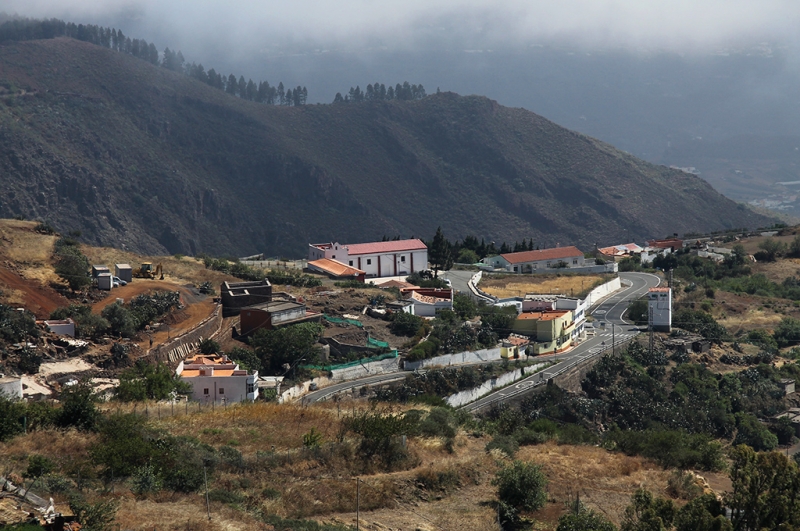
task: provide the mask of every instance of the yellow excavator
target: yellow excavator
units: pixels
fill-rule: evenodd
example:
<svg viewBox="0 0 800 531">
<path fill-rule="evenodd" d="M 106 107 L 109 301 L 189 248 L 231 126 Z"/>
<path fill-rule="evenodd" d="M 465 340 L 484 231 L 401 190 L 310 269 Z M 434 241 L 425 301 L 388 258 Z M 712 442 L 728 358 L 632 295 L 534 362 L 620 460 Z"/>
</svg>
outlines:
<svg viewBox="0 0 800 531">
<path fill-rule="evenodd" d="M 163 270 L 161 262 L 154 268 L 152 263 L 146 262 L 142 263 L 140 268 L 133 271 L 133 277 L 140 278 L 155 279 L 158 275 L 160 280 L 164 280 Z"/>
</svg>

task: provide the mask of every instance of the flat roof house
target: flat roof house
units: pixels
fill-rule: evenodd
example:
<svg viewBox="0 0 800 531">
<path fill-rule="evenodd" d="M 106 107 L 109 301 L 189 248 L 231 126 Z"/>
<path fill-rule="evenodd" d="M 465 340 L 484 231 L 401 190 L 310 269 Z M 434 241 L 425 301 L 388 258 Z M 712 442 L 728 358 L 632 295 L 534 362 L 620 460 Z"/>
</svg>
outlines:
<svg viewBox="0 0 800 531">
<path fill-rule="evenodd" d="M 561 352 L 572 346 L 574 338 L 573 333 L 575 326 L 573 310 L 546 310 L 534 312 L 526 312 L 519 315 L 513 326 L 513 333 L 526 336 L 533 340 L 533 349 L 535 355 Z"/>
<path fill-rule="evenodd" d="M 192 399 L 197 401 L 206 402 L 223 403 L 249 401 L 255 400 L 258 392 L 257 388 L 258 372 L 241 370 L 238 364 L 223 355 L 204 355 L 200 354 L 181 362 L 176 370 L 176 375 L 193 385 Z"/>
<path fill-rule="evenodd" d="M 531 273 L 564 268 L 581 268 L 585 266 L 584 254 L 577 248 L 572 246 L 503 254 L 484 258 L 483 263 L 497 269 L 505 269 L 512 272 L 521 273 Z"/>
<path fill-rule="evenodd" d="M 400 240 L 342 245 L 337 242 L 314 244 L 309 244 L 308 262 L 319 260 L 324 258 L 338 261 L 348 266 L 364 271 L 366 277 L 370 278 L 408 275 L 428 268 L 428 253 L 427 246 L 419 239 Z"/>
<path fill-rule="evenodd" d="M 304 303 L 290 301 L 277 300 L 242 308 L 240 312 L 240 334 L 248 335 L 262 328 L 269 329 L 312 321 L 317 321 L 321 320 L 321 314 L 308 311 Z"/>
</svg>

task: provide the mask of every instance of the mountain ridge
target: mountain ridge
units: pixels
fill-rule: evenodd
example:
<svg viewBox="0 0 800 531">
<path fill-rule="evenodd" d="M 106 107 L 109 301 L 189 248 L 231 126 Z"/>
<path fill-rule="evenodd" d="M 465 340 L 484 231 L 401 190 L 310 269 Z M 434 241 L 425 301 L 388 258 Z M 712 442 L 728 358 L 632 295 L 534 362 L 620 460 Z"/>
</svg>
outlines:
<svg viewBox="0 0 800 531">
<path fill-rule="evenodd" d="M 81 230 L 87 241 L 148 252 L 235 254 L 303 254 L 308 241 L 362 241 L 396 235 L 426 237 L 440 224 L 451 239 L 473 234 L 498 241 L 533 237 L 537 245 L 575 244 L 586 247 L 688 231 L 697 232 L 766 225 L 774 221 L 720 196 L 698 177 L 646 163 L 597 140 L 561 127 L 529 111 L 504 107 L 485 97 L 441 93 L 419 100 L 279 107 L 244 101 L 185 76 L 92 44 L 65 38 L 0 45 L 0 99 L 0 170 L 9 193 L 0 199 L 0 215 L 45 219 L 63 230 Z"/>
</svg>

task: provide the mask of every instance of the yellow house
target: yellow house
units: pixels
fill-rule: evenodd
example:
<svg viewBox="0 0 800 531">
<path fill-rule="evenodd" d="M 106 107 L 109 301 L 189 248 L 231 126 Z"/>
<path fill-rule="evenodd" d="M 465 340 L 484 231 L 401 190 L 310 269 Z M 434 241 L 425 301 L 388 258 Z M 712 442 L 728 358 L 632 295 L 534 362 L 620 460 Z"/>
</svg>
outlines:
<svg viewBox="0 0 800 531">
<path fill-rule="evenodd" d="M 530 337 L 533 341 L 533 349 L 535 355 L 561 352 L 572 345 L 572 335 L 575 325 L 572 310 L 546 310 L 539 312 L 527 312 L 520 314 L 514 324 L 513 332 Z"/>
<path fill-rule="evenodd" d="M 527 337 L 519 335 L 511 334 L 509 337 L 501 342 L 501 358 L 508 359 L 517 359 L 525 354 L 525 348 L 530 344 L 530 340 Z"/>
</svg>

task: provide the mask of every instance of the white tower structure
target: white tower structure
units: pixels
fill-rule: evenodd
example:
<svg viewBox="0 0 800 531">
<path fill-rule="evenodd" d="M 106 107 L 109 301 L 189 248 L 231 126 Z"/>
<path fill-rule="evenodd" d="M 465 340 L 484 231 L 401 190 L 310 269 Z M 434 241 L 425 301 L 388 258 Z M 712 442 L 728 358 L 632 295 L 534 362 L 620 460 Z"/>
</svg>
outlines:
<svg viewBox="0 0 800 531">
<path fill-rule="evenodd" d="M 671 331 L 672 304 L 671 295 L 671 288 L 667 287 L 655 287 L 649 289 L 648 298 L 649 324 L 652 330 L 667 332 Z"/>
</svg>

